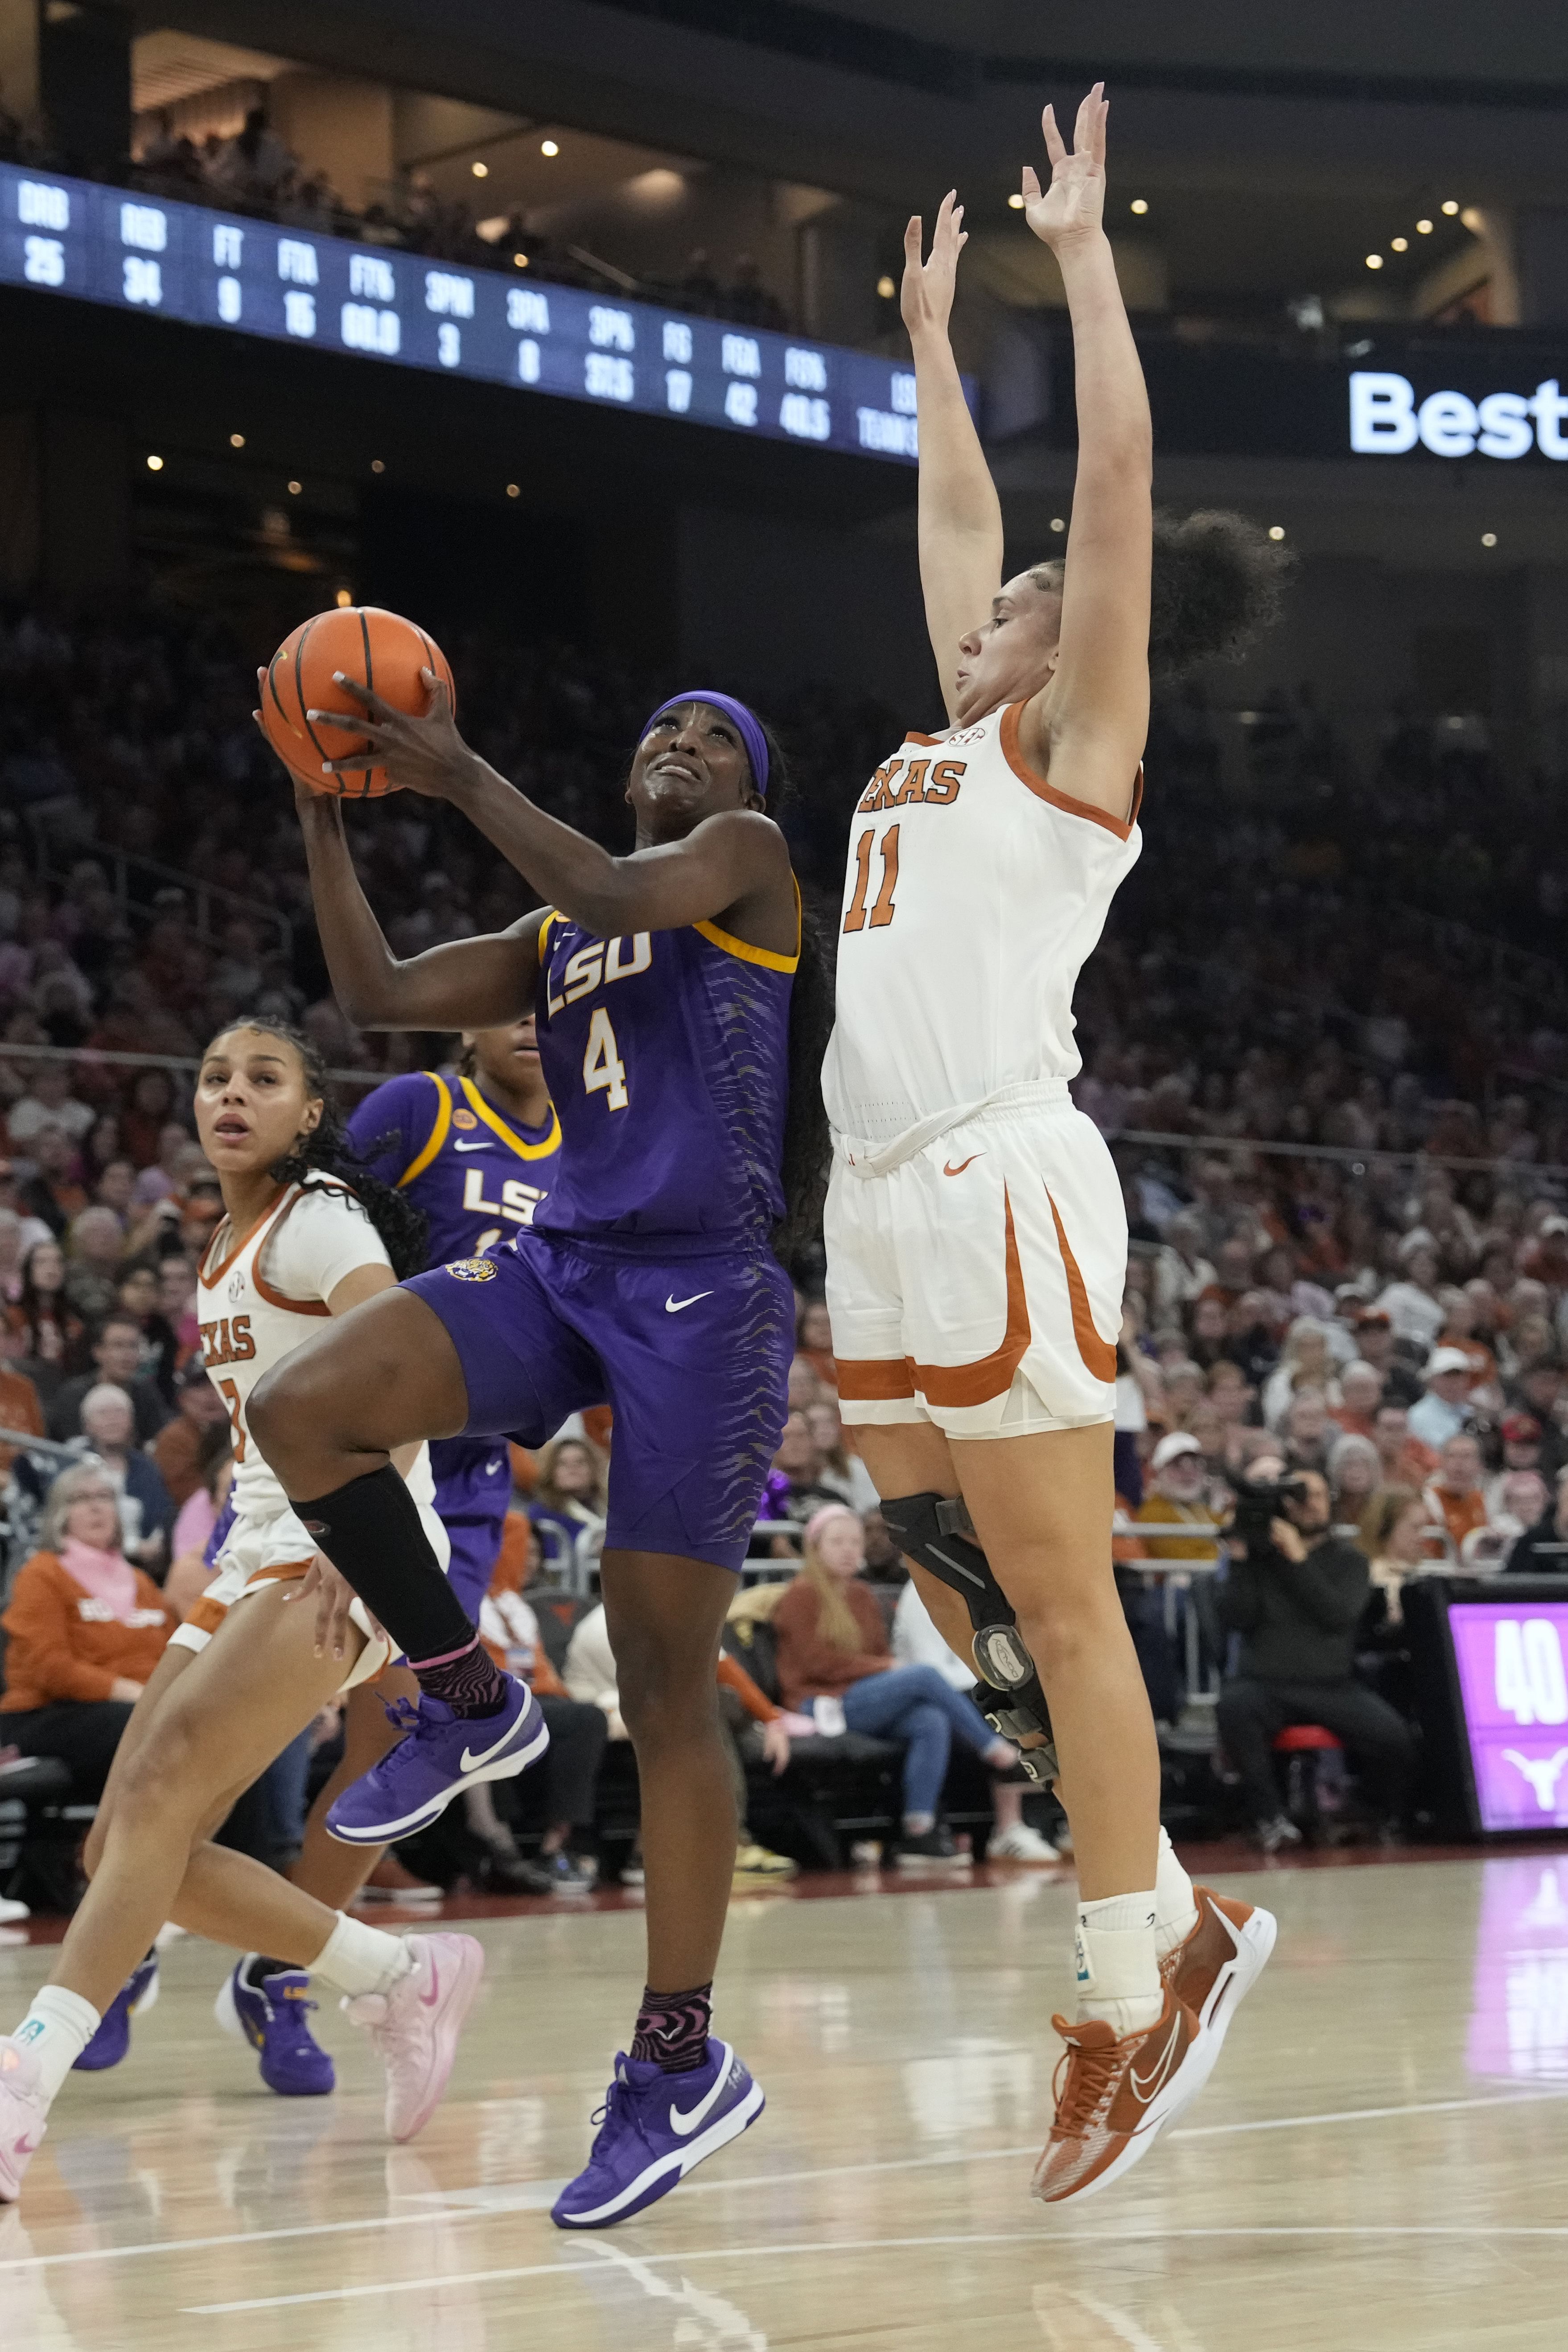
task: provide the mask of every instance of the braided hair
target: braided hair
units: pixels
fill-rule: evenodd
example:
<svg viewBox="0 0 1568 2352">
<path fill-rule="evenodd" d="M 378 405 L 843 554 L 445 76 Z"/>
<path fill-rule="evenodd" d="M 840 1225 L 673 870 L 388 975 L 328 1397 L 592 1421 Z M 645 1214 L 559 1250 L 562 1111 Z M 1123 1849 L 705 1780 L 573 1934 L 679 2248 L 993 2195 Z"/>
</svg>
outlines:
<svg viewBox="0 0 1568 2352">
<path fill-rule="evenodd" d="M 427 1220 L 409 1198 L 370 1173 L 352 1141 L 331 1096 L 325 1058 L 317 1044 L 293 1024 L 256 1013 L 226 1024 L 217 1037 L 246 1028 L 270 1035 L 288 1045 L 299 1055 L 307 1093 L 322 1100 L 322 1115 L 315 1129 L 299 1139 L 291 1150 L 273 1164 L 269 1173 L 281 1184 L 305 1181 L 313 1171 L 332 1175 L 350 1187 L 386 1250 L 394 1272 L 400 1281 L 425 1269 L 427 1254 Z"/>
<path fill-rule="evenodd" d="M 832 981 L 819 926 L 803 899 L 801 909 L 800 955 L 791 991 L 787 1047 L 787 1101 L 780 1173 L 785 1208 L 772 1234 L 773 1252 L 787 1268 L 795 1254 L 818 1237 L 831 1157 L 829 1131 L 821 1080 L 822 1067 L 835 1017 Z M 772 726 L 752 710 L 769 753 L 765 813 L 773 817 L 789 803 L 795 788 L 787 759 Z"/>
<path fill-rule="evenodd" d="M 822 1066 L 835 1020 L 834 990 L 820 927 L 803 899 L 801 909 L 800 954 L 791 994 L 788 1035 L 788 1094 L 780 1175 L 786 1207 L 772 1238 L 775 1254 L 787 1268 L 794 1254 L 818 1238 L 831 1158 L 830 1134 L 822 1087 Z M 770 724 L 759 719 L 769 754 L 768 811 L 776 820 L 780 809 L 788 807 L 795 788 L 787 760 Z"/>
</svg>

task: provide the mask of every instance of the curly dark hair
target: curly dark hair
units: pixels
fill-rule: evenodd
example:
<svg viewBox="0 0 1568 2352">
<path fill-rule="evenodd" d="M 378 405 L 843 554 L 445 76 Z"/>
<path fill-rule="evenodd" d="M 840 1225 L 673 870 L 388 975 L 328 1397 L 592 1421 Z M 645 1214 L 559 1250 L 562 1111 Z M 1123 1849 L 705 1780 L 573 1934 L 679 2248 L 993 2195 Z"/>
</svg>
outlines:
<svg viewBox="0 0 1568 2352">
<path fill-rule="evenodd" d="M 1211 659 L 1237 660 L 1280 614 L 1284 579 L 1295 558 L 1257 524 L 1234 511 L 1203 510 L 1181 519 L 1163 510 L 1154 515 L 1149 658 L 1152 677 L 1159 683 L 1171 683 Z M 1038 585 L 1060 590 L 1062 560 L 1054 559 L 1032 567 L 1030 575 Z"/>
<path fill-rule="evenodd" d="M 791 992 L 788 1040 L 788 1095 L 780 1172 L 785 1207 L 771 1235 L 773 1252 L 787 1268 L 794 1254 L 814 1239 L 819 1228 L 831 1157 L 828 1123 L 822 1091 L 822 1066 L 834 1022 L 834 989 L 820 929 L 812 912 L 803 903 L 799 962 Z M 771 723 L 753 711 L 768 749 L 767 813 L 776 819 L 781 809 L 789 805 L 795 788 L 787 757 Z"/>
<path fill-rule="evenodd" d="M 322 1116 L 315 1129 L 297 1141 L 296 1149 L 273 1164 L 270 1173 L 281 1183 L 304 1182 L 313 1171 L 335 1176 L 352 1190 L 387 1251 L 394 1272 L 400 1281 L 426 1269 L 428 1241 L 426 1218 L 408 1197 L 369 1173 L 348 1135 L 331 1094 L 325 1059 L 316 1043 L 292 1024 L 257 1013 L 227 1023 L 209 1042 L 204 1055 L 222 1037 L 246 1028 L 270 1035 L 289 1045 L 299 1056 L 307 1090 L 323 1101 Z"/>
</svg>

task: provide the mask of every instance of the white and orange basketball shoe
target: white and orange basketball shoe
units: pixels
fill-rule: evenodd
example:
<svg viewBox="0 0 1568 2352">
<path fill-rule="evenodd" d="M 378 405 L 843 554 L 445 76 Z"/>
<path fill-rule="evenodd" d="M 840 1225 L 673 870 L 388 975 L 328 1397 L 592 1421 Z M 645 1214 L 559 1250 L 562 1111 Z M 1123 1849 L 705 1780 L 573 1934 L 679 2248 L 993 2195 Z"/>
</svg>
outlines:
<svg viewBox="0 0 1568 2352">
<path fill-rule="evenodd" d="M 1183 2105 L 1197 2095 L 1211 2074 L 1237 2007 L 1257 1982 L 1274 1948 L 1278 1920 L 1268 1910 L 1219 1895 L 1206 1886 L 1194 1885 L 1193 1894 L 1198 1913 L 1197 1923 L 1184 1941 L 1160 1961 L 1162 1980 L 1194 2016 L 1198 2030 L 1196 2044 L 1182 2070 Z"/>
<path fill-rule="evenodd" d="M 1162 2129 L 1184 2107 L 1191 2094 L 1184 2075 L 1196 2050 L 1200 2032 L 1194 2013 L 1166 1983 L 1163 2013 L 1153 2025 L 1119 2038 L 1109 2021 L 1096 2019 L 1070 2024 L 1058 2015 L 1052 2021 L 1067 2046 L 1056 2077 L 1057 2117 L 1033 2178 L 1032 2194 L 1045 2203 L 1092 2195 L 1121 2176 L 1146 2153 Z"/>
</svg>

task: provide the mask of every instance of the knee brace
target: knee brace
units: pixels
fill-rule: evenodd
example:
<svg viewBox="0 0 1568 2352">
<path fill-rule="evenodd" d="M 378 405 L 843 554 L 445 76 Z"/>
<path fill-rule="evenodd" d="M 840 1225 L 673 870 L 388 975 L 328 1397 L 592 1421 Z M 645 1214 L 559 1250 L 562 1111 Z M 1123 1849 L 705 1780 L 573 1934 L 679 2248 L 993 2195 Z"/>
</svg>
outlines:
<svg viewBox="0 0 1568 2352">
<path fill-rule="evenodd" d="M 1020 1750 L 1020 1762 L 1029 1779 L 1044 1784 L 1055 1780 L 1058 1768 L 1047 1704 L 1035 1664 L 1016 1624 L 1016 1613 L 995 1580 L 962 1497 L 949 1498 L 929 1492 L 881 1502 L 881 1516 L 903 1552 L 964 1601 L 973 1624 L 972 1654 L 980 1680 L 973 1696 L 983 1716 L 999 1736 L 1016 1741 L 1030 1734 L 1043 1734 L 1045 1745 Z"/>
</svg>

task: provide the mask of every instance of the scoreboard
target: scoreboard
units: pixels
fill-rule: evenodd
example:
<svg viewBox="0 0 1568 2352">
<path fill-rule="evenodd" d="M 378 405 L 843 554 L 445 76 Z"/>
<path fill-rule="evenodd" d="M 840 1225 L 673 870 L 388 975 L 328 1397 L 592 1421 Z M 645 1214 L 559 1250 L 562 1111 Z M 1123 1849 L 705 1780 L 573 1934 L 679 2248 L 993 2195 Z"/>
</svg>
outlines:
<svg viewBox="0 0 1568 2352">
<path fill-rule="evenodd" d="M 909 367 L 855 351 L 489 270 L 479 269 L 64 177 L 0 164 L 0 281 L 126 310 L 601 404 L 909 464 L 918 459 L 915 379 Z"/>
</svg>

